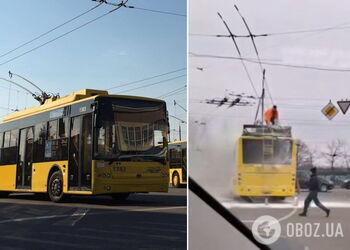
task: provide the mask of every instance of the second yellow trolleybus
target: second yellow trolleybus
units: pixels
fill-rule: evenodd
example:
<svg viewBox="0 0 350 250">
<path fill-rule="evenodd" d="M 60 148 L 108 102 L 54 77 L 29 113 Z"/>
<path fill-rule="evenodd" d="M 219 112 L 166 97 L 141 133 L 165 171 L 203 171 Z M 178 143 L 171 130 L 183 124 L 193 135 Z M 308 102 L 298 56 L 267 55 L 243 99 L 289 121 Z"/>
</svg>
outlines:
<svg viewBox="0 0 350 250">
<path fill-rule="evenodd" d="M 291 127 L 273 127 L 254 125 L 244 125 L 243 134 L 238 140 L 237 147 L 237 159 L 236 171 L 234 179 L 234 191 L 237 196 L 247 196 L 278 197 L 282 198 L 295 195 L 297 148 L 296 141 L 291 137 Z"/>
</svg>

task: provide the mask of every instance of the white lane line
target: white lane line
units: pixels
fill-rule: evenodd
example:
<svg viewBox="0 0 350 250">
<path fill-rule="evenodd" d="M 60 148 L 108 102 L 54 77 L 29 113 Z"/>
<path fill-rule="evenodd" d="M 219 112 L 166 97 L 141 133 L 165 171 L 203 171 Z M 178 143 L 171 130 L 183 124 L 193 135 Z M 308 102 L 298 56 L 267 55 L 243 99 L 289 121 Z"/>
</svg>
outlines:
<svg viewBox="0 0 350 250">
<path fill-rule="evenodd" d="M 9 219 L 0 221 L 0 224 L 8 223 L 13 222 L 21 222 L 25 221 L 38 220 L 49 219 L 60 218 L 69 217 L 72 215 L 52 215 L 48 216 L 44 216 L 30 217 L 21 218 L 11 219 Z"/>
<path fill-rule="evenodd" d="M 166 210 L 181 209 L 185 209 L 188 207 L 186 206 L 175 206 L 173 207 L 167 207 L 155 208 L 151 208 L 135 209 L 128 210 L 125 212 L 134 211 L 142 211 L 140 212 L 144 211 L 146 212 L 149 211 L 157 211 Z"/>
<path fill-rule="evenodd" d="M 84 216 L 87 214 L 85 213 L 73 213 L 75 214 L 61 215 L 53 215 L 43 216 L 29 217 L 10 219 L 0 221 L 0 224 L 16 222 L 20 222 L 36 220 L 53 219 L 58 218 L 62 218 L 76 216 Z M 136 212 L 140 212 L 145 211 L 143 212 L 151 211 L 172 210 L 177 209 L 181 209 L 188 208 L 185 206 L 179 206 L 177 207 L 169 207 L 151 208 L 141 209 L 121 210 L 109 211 L 103 212 L 89 213 L 89 215 L 98 215 L 111 213 L 112 214 L 121 213 Z"/>
<path fill-rule="evenodd" d="M 65 243 L 55 240 L 57 241 L 43 240 L 39 239 L 27 238 L 16 236 L 4 236 L 0 238 L 6 239 L 22 241 L 34 243 L 49 244 L 57 246 L 67 247 L 74 248 L 80 248 L 87 249 L 85 248 L 95 249 L 95 247 L 89 246 L 82 246 L 81 244 Z"/>
<path fill-rule="evenodd" d="M 221 204 L 228 209 L 233 208 L 250 208 L 254 209 L 259 208 L 263 208 L 284 209 L 288 209 L 294 208 L 296 207 L 292 204 L 285 203 L 277 204 L 272 204 L 272 203 L 265 205 L 267 204 L 261 203 L 254 203 L 252 204 L 248 203 L 226 202 L 222 202 Z M 321 201 L 326 207 L 333 208 L 350 208 L 350 203 L 348 202 L 327 202 Z M 297 207 L 298 208 L 303 208 L 303 202 L 300 202 Z M 317 206 L 313 203 L 309 206 L 311 207 L 315 207 Z"/>
<path fill-rule="evenodd" d="M 79 221 L 88 213 L 89 209 L 78 209 L 74 214 L 73 212 L 72 217 L 76 217 L 76 219 L 72 221 L 71 226 L 75 226 L 75 224 Z"/>
<path fill-rule="evenodd" d="M 79 221 L 84 217 L 89 210 L 90 209 L 77 209 L 73 214 L 68 217 L 65 218 L 65 219 L 58 221 L 52 225 L 65 226 L 72 226 L 72 227 Z"/>
</svg>

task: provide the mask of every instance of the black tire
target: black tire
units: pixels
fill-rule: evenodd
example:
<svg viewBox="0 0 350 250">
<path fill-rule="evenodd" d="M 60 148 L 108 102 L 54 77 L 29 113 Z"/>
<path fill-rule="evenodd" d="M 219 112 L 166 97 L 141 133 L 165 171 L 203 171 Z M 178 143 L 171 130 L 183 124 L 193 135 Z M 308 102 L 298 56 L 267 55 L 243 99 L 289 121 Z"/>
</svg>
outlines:
<svg viewBox="0 0 350 250">
<path fill-rule="evenodd" d="M 130 193 L 116 193 L 118 194 L 113 194 L 111 195 L 114 201 L 124 201 L 129 197 Z"/>
<path fill-rule="evenodd" d="M 48 194 L 51 201 L 56 202 L 62 202 L 64 201 L 63 184 L 63 177 L 61 171 L 55 171 L 50 177 L 48 185 Z"/>
<path fill-rule="evenodd" d="M 177 172 L 174 172 L 172 176 L 172 186 L 175 188 L 179 188 L 181 186 L 180 182 L 180 178 Z"/>
<path fill-rule="evenodd" d="M 346 183 L 345 187 L 346 189 L 350 189 L 350 182 Z"/>
<path fill-rule="evenodd" d="M 323 184 L 320 186 L 320 191 L 323 192 L 327 192 L 328 190 L 328 189 L 327 185 Z"/>
<path fill-rule="evenodd" d="M 6 192 L 0 192 L 0 198 L 4 198 L 8 197 L 8 194 L 10 193 Z"/>
</svg>

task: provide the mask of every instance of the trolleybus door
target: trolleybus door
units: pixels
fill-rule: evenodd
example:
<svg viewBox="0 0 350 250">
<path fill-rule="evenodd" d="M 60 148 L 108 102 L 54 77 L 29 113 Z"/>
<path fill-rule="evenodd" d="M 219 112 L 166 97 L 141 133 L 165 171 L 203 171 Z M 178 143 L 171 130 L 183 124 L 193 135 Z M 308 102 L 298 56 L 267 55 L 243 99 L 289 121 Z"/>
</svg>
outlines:
<svg viewBox="0 0 350 250">
<path fill-rule="evenodd" d="M 71 118 L 70 144 L 69 149 L 69 165 L 68 169 L 69 177 L 69 190 L 91 190 L 91 175 L 92 143 L 92 114 L 86 114 L 88 115 L 79 116 Z"/>
<path fill-rule="evenodd" d="M 17 171 L 16 188 L 19 189 L 31 189 L 32 171 L 33 148 L 33 136 L 34 138 L 33 130 L 34 132 L 33 127 L 29 127 L 29 128 L 22 129 L 20 130 L 19 139 L 19 147 L 17 161 Z"/>
</svg>

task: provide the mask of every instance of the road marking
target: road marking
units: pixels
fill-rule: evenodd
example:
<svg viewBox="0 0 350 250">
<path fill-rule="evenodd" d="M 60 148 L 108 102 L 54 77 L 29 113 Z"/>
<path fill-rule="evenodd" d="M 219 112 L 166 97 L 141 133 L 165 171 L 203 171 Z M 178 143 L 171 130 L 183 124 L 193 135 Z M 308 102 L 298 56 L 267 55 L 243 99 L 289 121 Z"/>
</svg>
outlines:
<svg viewBox="0 0 350 250">
<path fill-rule="evenodd" d="M 270 209 L 268 208 L 279 209 L 288 209 L 295 208 L 294 204 L 288 203 L 281 203 L 279 204 L 275 203 L 271 203 L 266 205 L 263 203 L 253 203 L 255 204 L 247 203 L 238 203 L 233 201 L 231 202 L 222 202 L 221 204 L 228 209 L 235 208 L 250 208 L 254 209 L 259 208 L 265 208 Z M 346 202 L 327 202 L 321 201 L 324 206 L 331 208 L 350 208 L 350 203 Z M 298 208 L 303 208 L 304 205 L 303 202 L 300 202 L 297 207 Z M 310 207 L 316 207 L 316 205 L 312 203 L 311 205 L 310 203 Z"/>
<path fill-rule="evenodd" d="M 53 224 L 53 225 L 66 226 L 72 226 L 72 227 L 86 215 L 89 210 L 90 209 L 81 209 L 79 208 L 70 216 Z"/>
<path fill-rule="evenodd" d="M 168 207 L 156 208 L 152 208 L 138 209 L 134 209 L 128 210 L 125 212 L 134 211 L 156 211 L 165 210 L 180 209 L 185 209 L 188 207 L 186 206 L 175 206 L 173 207 Z"/>
<path fill-rule="evenodd" d="M 73 215 L 72 213 L 72 217 L 76 217 L 76 218 L 71 224 L 71 226 L 75 226 L 75 224 L 79 221 L 88 213 L 89 209 L 78 209 Z"/>
<path fill-rule="evenodd" d="M 10 219 L 0 221 L 0 224 L 16 222 L 20 222 L 36 220 L 54 219 L 57 218 L 73 217 L 77 216 L 78 217 L 84 216 L 87 214 L 85 213 L 73 213 L 75 214 L 57 215 L 39 216 L 33 217 L 29 217 Z M 188 208 L 185 206 L 180 206 L 176 207 L 167 207 L 153 208 L 139 209 L 123 210 L 109 211 L 105 212 L 89 213 L 89 215 L 98 215 L 112 213 L 118 213 L 139 212 L 155 211 L 168 210 L 179 209 Z"/>
</svg>

